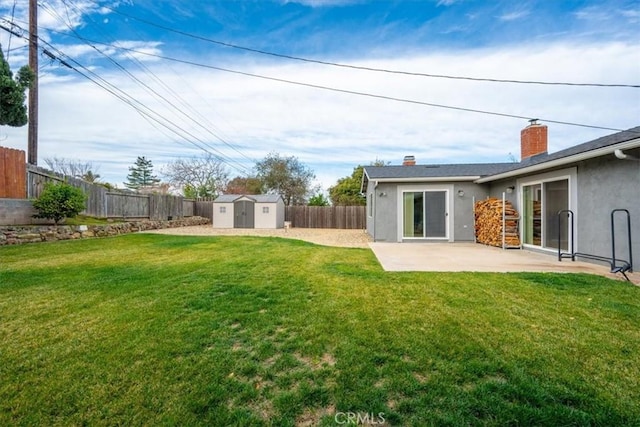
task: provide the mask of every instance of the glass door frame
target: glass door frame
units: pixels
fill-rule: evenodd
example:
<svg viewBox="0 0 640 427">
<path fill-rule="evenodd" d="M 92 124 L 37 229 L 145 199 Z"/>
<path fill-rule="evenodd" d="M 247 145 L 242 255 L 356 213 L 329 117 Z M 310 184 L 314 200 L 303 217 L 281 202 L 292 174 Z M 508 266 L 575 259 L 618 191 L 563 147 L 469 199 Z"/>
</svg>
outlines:
<svg viewBox="0 0 640 427">
<path fill-rule="evenodd" d="M 452 232 L 453 208 L 454 204 L 452 200 L 453 186 L 449 185 L 407 185 L 398 187 L 398 212 L 397 216 L 398 220 L 397 228 L 398 232 L 398 242 L 407 241 L 452 241 Z M 425 228 L 423 228 L 423 237 L 404 237 L 404 197 L 405 193 L 414 193 L 416 192 L 422 193 L 433 192 L 444 192 L 445 196 L 445 235 L 442 237 L 424 237 Z M 423 216 L 426 211 L 425 201 L 426 197 L 423 196 Z"/>
<path fill-rule="evenodd" d="M 577 168 L 569 168 L 561 170 L 519 179 L 517 181 L 517 185 L 519 196 L 519 206 L 521 217 L 519 228 L 522 244 L 524 248 L 553 252 L 557 252 L 557 248 L 552 248 L 545 246 L 546 239 L 547 227 L 544 211 L 546 202 L 545 183 L 564 180 L 567 180 L 568 190 L 568 209 L 572 210 L 574 214 L 574 244 L 577 244 L 578 230 L 577 193 L 576 189 L 577 185 Z M 530 186 L 541 185 L 541 208 L 542 212 L 541 219 L 541 246 L 524 243 L 525 221 L 525 213 L 526 209 L 524 197 L 524 187 Z M 573 248 L 569 247 L 568 250 L 573 252 Z M 567 229 L 570 225 L 566 223 Z M 569 241 L 568 245 L 572 244 Z"/>
</svg>

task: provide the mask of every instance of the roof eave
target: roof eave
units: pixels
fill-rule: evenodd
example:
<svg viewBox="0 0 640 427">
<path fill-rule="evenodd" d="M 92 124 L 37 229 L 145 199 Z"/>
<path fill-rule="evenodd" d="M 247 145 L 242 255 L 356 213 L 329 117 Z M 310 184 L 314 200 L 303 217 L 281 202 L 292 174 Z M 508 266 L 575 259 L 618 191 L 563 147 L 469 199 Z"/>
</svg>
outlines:
<svg viewBox="0 0 640 427">
<path fill-rule="evenodd" d="M 375 181 L 379 183 L 388 183 L 411 182 L 448 182 L 453 181 L 460 182 L 475 181 L 481 178 L 481 176 L 478 175 L 474 176 L 453 176 L 431 177 L 416 177 L 394 178 L 375 178 Z"/>
<path fill-rule="evenodd" d="M 531 173 L 590 159 L 607 155 L 612 154 L 618 149 L 623 150 L 636 148 L 640 147 L 640 137 L 632 140 L 626 141 L 608 146 L 569 156 L 520 168 L 505 172 L 476 179 L 474 182 L 480 184 Z"/>
<path fill-rule="evenodd" d="M 366 184 L 369 180 L 368 174 L 365 167 L 364 169 L 363 167 L 363 173 L 361 181 L 360 193 L 363 194 L 367 191 L 366 190 L 365 186 Z"/>
</svg>

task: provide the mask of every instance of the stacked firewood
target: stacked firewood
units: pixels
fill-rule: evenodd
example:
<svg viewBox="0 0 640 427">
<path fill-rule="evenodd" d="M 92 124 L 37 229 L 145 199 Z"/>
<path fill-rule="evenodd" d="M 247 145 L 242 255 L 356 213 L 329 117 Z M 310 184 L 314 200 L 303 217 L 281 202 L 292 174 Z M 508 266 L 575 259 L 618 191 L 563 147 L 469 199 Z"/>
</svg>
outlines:
<svg viewBox="0 0 640 427">
<path fill-rule="evenodd" d="M 503 201 L 496 198 L 491 198 L 475 202 L 475 230 L 477 242 L 493 246 L 502 247 L 503 241 Z M 518 212 L 508 200 L 504 203 L 505 209 L 505 219 L 504 223 L 505 231 L 505 244 L 508 246 L 520 246 L 519 230 L 518 223 Z"/>
</svg>

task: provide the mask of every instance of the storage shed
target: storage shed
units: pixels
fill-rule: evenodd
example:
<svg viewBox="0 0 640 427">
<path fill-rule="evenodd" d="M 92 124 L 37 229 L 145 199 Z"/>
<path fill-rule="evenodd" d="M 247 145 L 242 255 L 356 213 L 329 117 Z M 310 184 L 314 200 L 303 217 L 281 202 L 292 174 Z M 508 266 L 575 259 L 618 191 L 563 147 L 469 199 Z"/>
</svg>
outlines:
<svg viewBox="0 0 640 427">
<path fill-rule="evenodd" d="M 241 195 L 228 194 L 219 196 L 214 202 L 213 223 L 213 228 L 256 228 L 271 229 L 284 227 L 285 205 L 281 196 L 268 194 L 266 195 Z"/>
</svg>

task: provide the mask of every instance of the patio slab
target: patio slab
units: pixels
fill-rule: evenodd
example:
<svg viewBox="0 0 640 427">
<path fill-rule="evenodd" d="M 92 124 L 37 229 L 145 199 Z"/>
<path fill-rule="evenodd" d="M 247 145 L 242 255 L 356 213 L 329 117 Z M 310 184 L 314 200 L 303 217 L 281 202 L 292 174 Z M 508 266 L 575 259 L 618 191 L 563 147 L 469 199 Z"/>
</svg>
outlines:
<svg viewBox="0 0 640 427">
<path fill-rule="evenodd" d="M 546 254 L 525 250 L 506 250 L 474 243 L 397 243 L 373 242 L 369 245 L 385 271 L 420 271 L 443 272 L 556 272 L 597 274 L 612 278 L 623 278 L 620 274 L 610 274 L 608 266 L 565 259 L 560 263 L 554 254 Z M 640 273 L 627 274 L 635 284 L 640 283 Z"/>
</svg>

